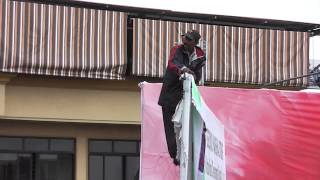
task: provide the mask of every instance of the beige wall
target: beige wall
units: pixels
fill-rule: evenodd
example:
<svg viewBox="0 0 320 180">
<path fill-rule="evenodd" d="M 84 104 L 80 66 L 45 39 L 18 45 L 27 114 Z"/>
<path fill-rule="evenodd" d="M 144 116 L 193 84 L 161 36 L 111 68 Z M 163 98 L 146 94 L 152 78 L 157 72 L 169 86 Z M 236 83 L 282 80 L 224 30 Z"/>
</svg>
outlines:
<svg viewBox="0 0 320 180">
<path fill-rule="evenodd" d="M 35 120 L 42 121 L 88 122 L 95 123 L 128 124 L 140 124 L 140 90 L 138 87 L 138 81 L 131 80 L 119 81 L 103 80 L 81 79 L 72 79 L 57 77 L 35 76 L 11 76 L 0 83 L 0 118 L 5 119 Z"/>
<path fill-rule="evenodd" d="M 18 136 L 25 137 L 23 136 L 40 137 L 54 137 L 73 138 L 76 140 L 75 165 L 75 180 L 88 180 L 88 139 L 129 139 L 136 140 L 140 139 L 140 125 L 116 125 L 98 124 L 76 123 L 50 122 L 23 121 L 9 120 L 0 120 L 0 136 Z"/>
<path fill-rule="evenodd" d="M 6 115 L 5 114 L 5 99 L 6 93 L 5 95 L 6 85 L 1 83 L 0 84 L 0 116 Z"/>
<path fill-rule="evenodd" d="M 6 89 L 5 106 L 5 116 L 10 117 L 14 117 L 28 119 L 57 120 L 85 122 L 121 123 L 130 124 L 138 124 L 140 121 L 140 93 L 132 91 L 117 91 L 109 90 L 81 89 L 59 88 L 36 87 L 18 86 L 11 86 L 7 85 Z"/>
<path fill-rule="evenodd" d="M 0 136 L 6 135 L 11 136 L 28 136 L 51 137 L 77 137 L 84 136 L 90 138 L 105 139 L 103 138 L 118 139 L 140 139 L 140 125 L 106 124 L 78 123 L 52 122 L 47 122 L 12 120 L 6 120 L 0 119 Z"/>
</svg>

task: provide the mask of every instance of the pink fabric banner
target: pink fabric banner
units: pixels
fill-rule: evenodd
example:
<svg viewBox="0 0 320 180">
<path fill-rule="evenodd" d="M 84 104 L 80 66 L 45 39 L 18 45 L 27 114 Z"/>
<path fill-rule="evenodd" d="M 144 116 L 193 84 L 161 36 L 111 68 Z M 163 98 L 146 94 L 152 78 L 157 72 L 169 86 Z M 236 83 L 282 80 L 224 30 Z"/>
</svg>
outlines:
<svg viewBox="0 0 320 180">
<path fill-rule="evenodd" d="M 320 180 L 320 93 L 303 92 L 283 91 L 263 89 L 258 90 L 200 87 L 200 91 L 204 100 L 211 110 L 223 124 L 225 128 L 226 158 L 227 179 L 230 180 L 270 180 L 298 180 L 302 179 L 313 180 Z M 168 154 L 165 139 L 162 117 L 161 108 L 157 103 L 158 97 L 160 92 L 161 84 L 144 83 L 142 86 L 142 134 L 141 157 L 141 179 L 146 180 L 179 180 L 179 168 L 174 165 Z"/>
</svg>

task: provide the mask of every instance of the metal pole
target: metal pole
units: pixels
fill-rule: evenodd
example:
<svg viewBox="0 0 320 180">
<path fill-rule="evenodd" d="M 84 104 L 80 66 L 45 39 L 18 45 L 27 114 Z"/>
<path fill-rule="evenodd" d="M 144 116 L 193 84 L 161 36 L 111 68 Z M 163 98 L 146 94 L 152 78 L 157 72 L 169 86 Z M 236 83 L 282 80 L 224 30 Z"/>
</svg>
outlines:
<svg viewBox="0 0 320 180">
<path fill-rule="evenodd" d="M 317 73 L 312 73 L 305 75 L 300 76 L 291 78 L 284 80 L 274 82 L 262 85 L 264 86 L 262 87 L 265 87 L 273 85 L 282 83 L 288 81 L 298 79 L 305 77 L 308 77 L 314 75 L 320 74 L 320 72 L 315 72 Z"/>
<path fill-rule="evenodd" d="M 180 180 L 192 180 L 192 151 L 192 132 L 191 128 L 192 128 L 190 120 L 191 106 L 191 84 L 193 76 L 189 74 L 186 73 L 182 76 L 184 76 L 183 87 L 183 104 L 182 125 L 182 141 L 180 154 Z"/>
</svg>

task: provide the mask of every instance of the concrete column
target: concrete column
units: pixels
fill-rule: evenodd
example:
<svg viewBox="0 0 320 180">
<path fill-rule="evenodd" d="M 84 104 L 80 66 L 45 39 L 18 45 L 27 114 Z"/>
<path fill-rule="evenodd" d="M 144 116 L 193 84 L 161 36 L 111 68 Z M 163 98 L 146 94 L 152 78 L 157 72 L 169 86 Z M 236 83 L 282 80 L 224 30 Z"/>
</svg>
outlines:
<svg viewBox="0 0 320 180">
<path fill-rule="evenodd" d="M 0 74 L 0 116 L 4 116 L 5 114 L 5 103 L 6 101 L 5 102 L 6 96 L 6 84 L 11 81 L 10 80 L 16 76 L 15 74 L 1 73 Z"/>
<path fill-rule="evenodd" d="M 82 136 L 78 136 L 76 139 L 76 149 L 75 174 L 76 180 L 88 180 L 88 141 L 87 137 Z"/>
<path fill-rule="evenodd" d="M 0 84 L 0 116 L 4 116 L 5 114 L 5 91 L 6 85 L 1 83 Z"/>
</svg>

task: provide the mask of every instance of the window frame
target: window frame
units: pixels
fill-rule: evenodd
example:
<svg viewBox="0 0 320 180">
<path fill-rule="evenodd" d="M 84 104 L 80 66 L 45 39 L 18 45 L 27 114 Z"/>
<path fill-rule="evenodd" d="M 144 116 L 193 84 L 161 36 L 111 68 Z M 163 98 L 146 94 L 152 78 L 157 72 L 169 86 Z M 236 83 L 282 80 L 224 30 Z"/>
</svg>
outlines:
<svg viewBox="0 0 320 180">
<path fill-rule="evenodd" d="M 11 153 L 19 155 L 20 154 L 31 154 L 32 160 L 32 167 L 31 178 L 32 180 L 36 180 L 36 172 L 37 168 L 35 164 L 36 158 L 42 154 L 64 154 L 71 155 L 72 159 L 72 165 L 71 170 L 72 176 L 72 180 L 75 180 L 76 157 L 76 140 L 75 138 L 65 137 L 46 137 L 26 136 L 0 136 L 0 138 L 20 138 L 22 141 L 22 150 L 1 150 L 0 148 L 0 153 Z M 44 151 L 39 151 L 25 150 L 26 148 L 26 139 L 47 139 L 48 143 L 48 150 Z M 73 151 L 57 151 L 51 150 L 51 140 L 71 140 L 72 142 L 73 147 Z"/>
<path fill-rule="evenodd" d="M 90 180 L 90 156 L 102 156 L 103 160 L 102 165 L 103 165 L 102 169 L 103 169 L 102 179 L 105 180 L 105 157 L 110 156 L 117 156 L 121 157 L 122 165 L 122 179 L 125 180 L 126 176 L 126 157 L 136 157 L 140 158 L 140 152 L 141 142 L 140 140 L 128 139 L 102 139 L 88 138 L 88 160 L 88 180 Z M 111 141 L 111 152 L 90 152 L 90 142 L 93 141 Z M 114 147 L 114 142 L 135 142 L 136 144 L 136 149 L 135 153 L 125 152 L 115 152 Z M 140 167 L 140 162 L 139 165 Z"/>
</svg>

